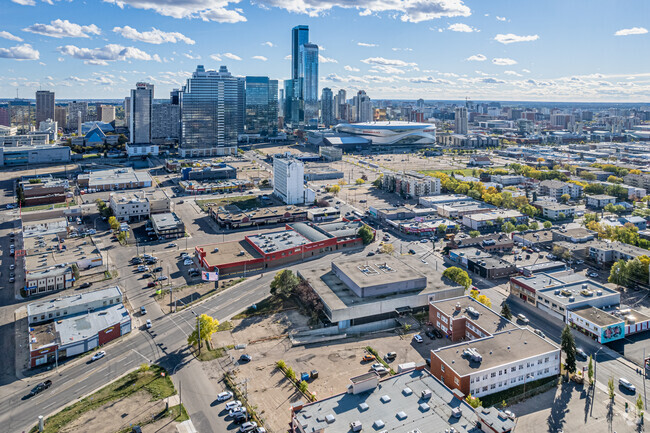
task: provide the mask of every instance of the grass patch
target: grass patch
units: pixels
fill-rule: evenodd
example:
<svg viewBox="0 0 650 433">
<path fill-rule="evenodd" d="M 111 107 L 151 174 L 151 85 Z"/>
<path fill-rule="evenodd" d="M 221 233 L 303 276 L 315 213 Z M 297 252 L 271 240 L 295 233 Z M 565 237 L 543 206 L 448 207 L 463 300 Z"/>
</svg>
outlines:
<svg viewBox="0 0 650 433">
<path fill-rule="evenodd" d="M 36 206 L 22 207 L 21 211 L 26 212 L 44 210 L 54 209 L 68 207 L 68 202 L 63 202 L 65 203 L 48 204 L 38 205 Z M 72 201 L 69 205 L 74 207 L 75 203 L 73 202 Z"/>
<path fill-rule="evenodd" d="M 169 408 L 168 412 L 169 414 L 175 422 L 181 422 L 186 421 L 190 419 L 189 415 L 186 410 L 184 406 L 185 405 L 180 404 L 179 405 L 173 406 Z"/>
<path fill-rule="evenodd" d="M 284 310 L 297 307 L 296 306 L 293 300 L 284 300 L 278 297 L 270 296 L 256 304 L 255 310 L 252 306 L 246 310 L 234 316 L 233 319 L 238 320 L 260 315 L 267 315 L 277 313 Z"/>
<path fill-rule="evenodd" d="M 463 169 L 443 170 L 420 170 L 417 172 L 426 175 L 432 175 L 439 172 L 447 174 L 451 174 L 452 172 L 457 174 L 460 173 L 465 176 L 472 176 L 473 171 L 478 169 L 474 168 L 467 168 Z"/>
<path fill-rule="evenodd" d="M 101 389 L 93 394 L 66 408 L 45 420 L 45 433 L 55 433 L 72 421 L 78 418 L 85 413 L 112 401 L 125 398 L 138 391 L 143 389 L 150 393 L 153 400 L 159 400 L 176 394 L 173 384 L 168 376 L 160 376 L 167 371 L 161 367 L 156 365 L 141 368 L 124 376 L 111 384 Z M 30 433 L 38 433 L 38 426 L 31 428 Z"/>
<path fill-rule="evenodd" d="M 496 405 L 500 405 L 503 401 L 507 401 L 519 397 L 522 399 L 530 397 L 547 390 L 558 384 L 559 376 L 555 376 L 549 377 L 529 382 L 525 384 L 526 393 L 524 396 L 524 384 L 509 389 L 486 396 L 481 399 L 483 407 L 488 407 Z"/>
<path fill-rule="evenodd" d="M 395 372 L 388 364 L 379 354 L 375 349 L 370 346 L 366 346 L 366 351 L 375 356 L 376 360 L 389 370 L 390 375 L 395 375 L 396 373 Z"/>
<path fill-rule="evenodd" d="M 223 321 L 225 322 L 221 322 L 218 327 L 216 332 L 220 332 L 229 330 L 233 329 L 233 325 L 232 322 L 228 321 Z"/>
<path fill-rule="evenodd" d="M 209 348 L 205 346 L 201 348 L 201 354 L 196 356 L 199 361 L 209 361 L 220 358 L 225 356 L 226 350 L 224 347 L 221 347 L 213 349 L 209 349 Z"/>
<path fill-rule="evenodd" d="M 201 200 L 196 200 L 196 204 L 204 211 L 207 212 L 209 205 L 212 204 L 212 206 L 225 206 L 231 204 L 235 204 L 242 210 L 248 210 L 254 208 L 258 208 L 262 206 L 257 196 L 253 195 L 246 195 L 248 196 L 231 197 L 219 199 L 220 198 Z"/>
</svg>

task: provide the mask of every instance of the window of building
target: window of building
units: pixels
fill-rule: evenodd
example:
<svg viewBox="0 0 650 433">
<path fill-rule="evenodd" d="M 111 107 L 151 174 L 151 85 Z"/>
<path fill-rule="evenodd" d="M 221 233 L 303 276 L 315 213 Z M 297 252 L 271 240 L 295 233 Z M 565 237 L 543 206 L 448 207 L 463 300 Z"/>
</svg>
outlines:
<svg viewBox="0 0 650 433">
<path fill-rule="evenodd" d="M 483 378 L 483 380 L 487 380 L 488 379 L 488 375 L 486 373 Z"/>
<path fill-rule="evenodd" d="M 548 363 L 549 361 L 549 357 L 545 357 L 544 362 L 544 363 Z"/>
<path fill-rule="evenodd" d="M 511 372 L 515 372 L 517 368 L 515 367 L 511 367 Z"/>
<path fill-rule="evenodd" d="M 473 378 L 471 378 L 470 381 L 471 384 L 474 383 L 475 379 Z"/>
<path fill-rule="evenodd" d="M 490 389 L 495 389 L 496 387 L 496 385 L 495 384 L 491 384 L 490 387 Z"/>
<path fill-rule="evenodd" d="M 518 368 L 519 370 L 523 369 L 523 364 L 520 364 Z"/>
<path fill-rule="evenodd" d="M 492 378 L 496 377 L 496 373 L 494 372 L 493 371 L 490 375 L 491 379 Z"/>
<path fill-rule="evenodd" d="M 543 361 L 541 360 L 543 359 L 538 359 L 538 360 L 537 364 L 540 365 L 541 365 Z"/>
<path fill-rule="evenodd" d="M 503 374 L 502 371 L 499 371 L 499 375 L 501 376 Z"/>
<path fill-rule="evenodd" d="M 512 378 L 510 382 L 512 384 L 516 383 L 517 379 L 516 378 Z"/>
<path fill-rule="evenodd" d="M 441 371 L 444 372 L 445 372 L 445 370 L 444 365 L 441 365 Z"/>
<path fill-rule="evenodd" d="M 483 393 L 484 392 L 488 391 L 488 387 L 486 386 L 485 385 L 482 389 Z"/>
<path fill-rule="evenodd" d="M 459 380 L 456 376 L 454 379 L 454 381 L 455 385 L 459 385 Z"/>
</svg>

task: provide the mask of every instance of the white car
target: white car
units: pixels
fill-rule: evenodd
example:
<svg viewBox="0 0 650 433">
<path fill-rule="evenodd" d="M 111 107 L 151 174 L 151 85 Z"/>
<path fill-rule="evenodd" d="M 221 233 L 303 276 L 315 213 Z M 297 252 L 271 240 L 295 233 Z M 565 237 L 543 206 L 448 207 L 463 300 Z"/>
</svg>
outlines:
<svg viewBox="0 0 650 433">
<path fill-rule="evenodd" d="M 245 415 L 247 414 L 247 410 L 245 407 L 241 406 L 237 406 L 229 410 L 229 415 L 230 417 L 234 417 L 237 414 L 241 414 Z"/>
<path fill-rule="evenodd" d="M 150 319 L 147 319 L 146 322 L 146 328 L 149 329 L 152 327 L 152 323 Z"/>
<path fill-rule="evenodd" d="M 371 369 L 377 373 L 380 374 L 387 372 L 388 372 L 388 369 L 381 364 L 379 363 L 377 363 L 372 365 Z"/>
<path fill-rule="evenodd" d="M 630 382 L 627 379 L 621 378 L 619 380 L 619 385 L 625 388 L 631 392 L 634 393 L 636 392 L 636 387 Z"/>
<path fill-rule="evenodd" d="M 589 272 L 588 275 L 589 277 L 596 278 L 600 275 L 599 274 L 594 272 Z"/>
<path fill-rule="evenodd" d="M 217 401 L 225 401 L 233 397 L 233 393 L 229 391 L 225 391 L 220 393 L 217 395 Z"/>
<path fill-rule="evenodd" d="M 106 354 L 106 352 L 102 350 L 96 353 L 92 356 L 91 361 L 95 361 L 100 359 L 104 357 Z"/>
<path fill-rule="evenodd" d="M 227 403 L 226 402 L 225 409 L 230 411 L 231 410 L 237 407 L 241 407 L 242 405 L 241 401 L 237 400 L 236 401 L 232 401 Z"/>
<path fill-rule="evenodd" d="M 169 247 L 176 247 L 177 245 L 178 244 L 171 242 L 173 243 L 169 243 L 168 246 Z"/>
<path fill-rule="evenodd" d="M 418 334 L 415 334 L 413 338 L 415 342 L 421 343 L 423 342 L 423 338 Z"/>
<path fill-rule="evenodd" d="M 246 423 L 242 424 L 239 431 L 243 433 L 252 431 L 257 427 L 257 423 L 255 422 L 244 422 Z"/>
<path fill-rule="evenodd" d="M 521 313 L 516 316 L 518 320 L 525 324 L 527 324 L 529 323 L 529 319 L 523 314 L 522 315 Z"/>
<path fill-rule="evenodd" d="M 186 259 L 183 264 L 186 266 L 190 266 L 194 264 L 193 260 L 190 259 Z"/>
</svg>

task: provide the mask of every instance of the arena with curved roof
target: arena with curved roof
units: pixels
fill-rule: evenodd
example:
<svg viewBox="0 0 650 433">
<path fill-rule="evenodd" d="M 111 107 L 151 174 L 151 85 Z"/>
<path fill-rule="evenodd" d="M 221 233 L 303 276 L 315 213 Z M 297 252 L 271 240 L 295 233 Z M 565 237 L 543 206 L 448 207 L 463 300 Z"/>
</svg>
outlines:
<svg viewBox="0 0 650 433">
<path fill-rule="evenodd" d="M 373 145 L 395 145 L 399 146 L 408 145 L 431 145 L 436 143 L 436 128 L 434 124 L 404 122 L 396 121 L 384 121 L 381 122 L 353 123 L 355 124 L 343 123 L 338 125 L 333 128 L 337 133 L 352 136 L 358 136 L 371 141 Z"/>
</svg>

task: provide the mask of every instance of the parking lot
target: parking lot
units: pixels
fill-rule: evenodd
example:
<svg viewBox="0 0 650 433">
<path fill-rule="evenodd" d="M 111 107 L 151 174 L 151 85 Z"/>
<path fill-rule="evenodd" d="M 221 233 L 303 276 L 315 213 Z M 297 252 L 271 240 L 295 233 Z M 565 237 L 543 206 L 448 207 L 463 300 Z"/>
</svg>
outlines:
<svg viewBox="0 0 650 433">
<path fill-rule="evenodd" d="M 207 364 L 211 377 L 219 378 L 220 364 L 225 370 L 233 369 L 237 382 L 242 384 L 248 394 L 251 404 L 257 406 L 259 415 L 264 418 L 270 432 L 286 432 L 290 404 L 306 400 L 276 367 L 276 362 L 282 360 L 299 375 L 304 372 L 318 371 L 318 378 L 309 381 L 309 391 L 315 393 L 318 398 L 326 398 L 346 391 L 350 378 L 368 372 L 374 361 L 362 361 L 363 357 L 368 354 L 365 347 L 370 346 L 382 357 L 389 352 L 396 352 L 397 357 L 388 364 L 396 373 L 400 364 L 410 362 L 421 363 L 429 356 L 430 350 L 450 344 L 448 339 L 431 339 L 423 334 L 423 343 L 416 343 L 413 338 L 415 331 L 400 335 L 395 330 L 367 335 L 363 338 L 350 338 L 306 346 L 293 346 L 287 335 L 289 330 L 306 329 L 307 318 L 294 309 L 265 317 L 257 317 L 233 321 L 234 328 L 230 331 L 216 333 L 213 337 L 213 347 L 246 345 L 245 349 L 228 351 L 227 357 Z M 238 362 L 243 353 L 251 355 L 251 362 Z"/>
</svg>

